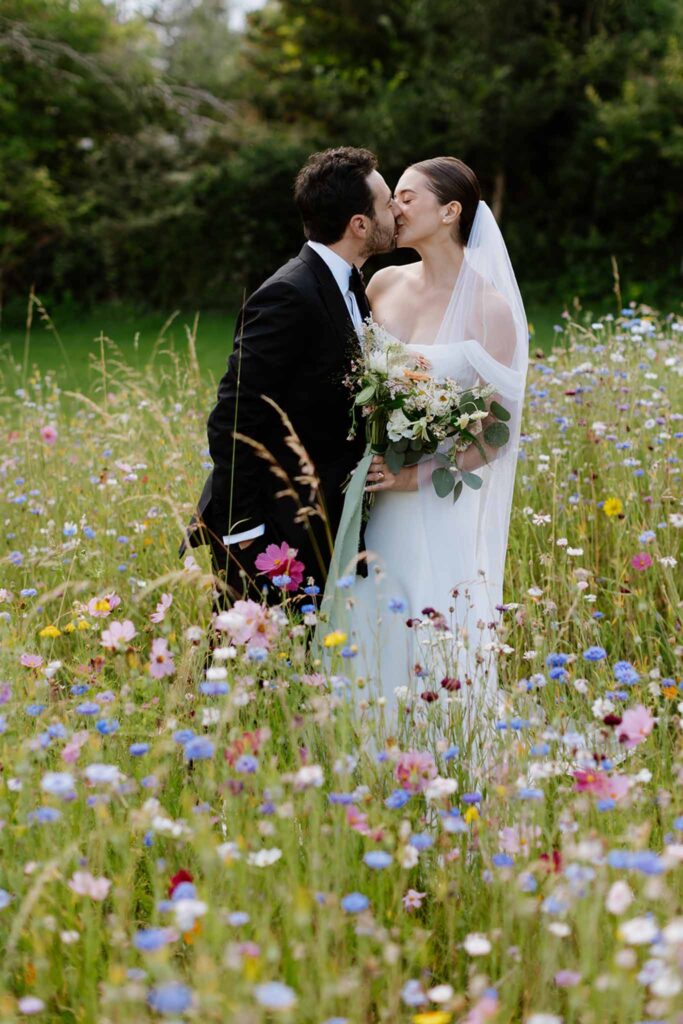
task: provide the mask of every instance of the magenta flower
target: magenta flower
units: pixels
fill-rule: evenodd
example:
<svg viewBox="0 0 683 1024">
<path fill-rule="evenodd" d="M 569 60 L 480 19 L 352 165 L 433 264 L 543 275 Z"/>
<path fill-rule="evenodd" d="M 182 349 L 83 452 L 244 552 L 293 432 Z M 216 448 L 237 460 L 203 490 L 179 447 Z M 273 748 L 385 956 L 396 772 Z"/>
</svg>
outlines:
<svg viewBox="0 0 683 1024">
<path fill-rule="evenodd" d="M 108 629 L 103 630 L 101 636 L 101 644 L 108 650 L 122 650 L 126 648 L 131 640 L 137 635 L 136 629 L 130 620 L 126 620 L 122 622 L 112 621 Z"/>
<path fill-rule="evenodd" d="M 648 552 L 642 551 L 634 555 L 631 560 L 631 564 L 633 568 L 639 571 L 643 571 L 651 567 L 653 563 L 653 559 Z"/>
<path fill-rule="evenodd" d="M 96 618 L 102 618 L 106 617 L 121 603 L 121 599 L 115 593 L 111 592 L 99 598 L 93 598 L 88 603 L 88 610 L 89 614 Z"/>
<path fill-rule="evenodd" d="M 437 769 L 432 755 L 428 752 L 410 750 L 401 754 L 397 762 L 395 770 L 395 778 L 404 790 L 413 793 L 422 792 L 437 774 Z"/>
<path fill-rule="evenodd" d="M 155 638 L 152 643 L 149 672 L 152 677 L 158 679 L 171 675 L 175 672 L 175 667 L 172 654 L 168 649 L 166 638 Z"/>
<path fill-rule="evenodd" d="M 268 545 L 265 552 L 260 553 L 256 558 L 255 565 L 260 572 L 268 575 L 270 579 L 285 575 L 290 576 L 290 581 L 283 589 L 294 591 L 298 589 L 303 580 L 304 564 L 295 559 L 299 549 L 291 548 L 285 541 L 280 546 L 273 544 Z"/>
<path fill-rule="evenodd" d="M 625 747 L 630 748 L 637 746 L 649 736 L 655 724 L 655 720 L 647 708 L 640 704 L 625 711 L 622 717 L 622 721 L 618 729 L 618 738 Z"/>
<path fill-rule="evenodd" d="M 46 425 L 40 428 L 40 432 L 41 438 L 45 444 L 52 446 L 56 443 L 58 434 L 55 426 L 51 425 Z"/>
<path fill-rule="evenodd" d="M 165 617 L 166 613 L 173 603 L 173 598 L 171 594 L 163 593 L 160 600 L 157 604 L 155 612 L 150 615 L 150 621 L 156 624 L 161 622 Z"/>
<path fill-rule="evenodd" d="M 20 662 L 22 666 L 34 669 L 40 668 L 43 664 L 43 660 L 42 656 L 35 654 L 25 653 L 21 655 Z"/>
</svg>

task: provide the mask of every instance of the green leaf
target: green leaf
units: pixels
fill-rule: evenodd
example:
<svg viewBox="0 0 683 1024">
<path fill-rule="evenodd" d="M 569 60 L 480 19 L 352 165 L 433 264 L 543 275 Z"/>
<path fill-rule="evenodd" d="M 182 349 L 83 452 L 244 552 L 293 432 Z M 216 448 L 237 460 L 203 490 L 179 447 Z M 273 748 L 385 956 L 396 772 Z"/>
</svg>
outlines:
<svg viewBox="0 0 683 1024">
<path fill-rule="evenodd" d="M 404 437 L 399 440 L 391 443 L 391 447 L 398 452 L 405 452 L 409 445 L 409 438 Z"/>
<path fill-rule="evenodd" d="M 455 503 L 461 495 L 463 488 L 463 484 L 461 479 L 456 484 L 453 491 L 453 502 Z"/>
<path fill-rule="evenodd" d="M 499 422 L 488 425 L 483 434 L 484 439 L 488 445 L 496 448 L 501 447 L 509 441 L 510 431 L 506 424 Z"/>
<path fill-rule="evenodd" d="M 486 452 L 478 438 L 470 432 L 466 430 L 462 431 L 462 436 L 473 443 L 486 463 L 488 463 L 488 457 Z"/>
<path fill-rule="evenodd" d="M 498 420 L 506 422 L 510 420 L 511 416 L 510 412 L 497 402 L 492 400 L 490 407 L 490 411 Z"/>
<path fill-rule="evenodd" d="M 361 391 L 356 397 L 354 404 L 363 406 L 367 404 L 373 397 L 375 393 L 375 385 L 369 385 L 364 388 Z"/>
<path fill-rule="evenodd" d="M 423 442 L 421 438 L 414 438 L 410 440 L 410 446 L 411 450 L 416 451 L 421 451 L 423 446 Z"/>
<path fill-rule="evenodd" d="M 453 475 L 448 469 L 438 468 L 432 472 L 432 482 L 436 492 L 439 497 L 445 497 L 454 489 L 455 483 Z"/>
<path fill-rule="evenodd" d="M 423 450 L 415 451 L 409 449 L 405 454 L 405 460 L 404 465 L 408 467 L 412 466 L 417 464 L 422 456 Z"/>
<path fill-rule="evenodd" d="M 480 489 L 483 483 L 481 478 L 475 474 L 467 471 L 462 471 L 462 481 L 469 487 L 475 490 Z"/>
<path fill-rule="evenodd" d="M 389 447 L 384 455 L 384 459 L 388 468 L 393 474 L 397 474 L 403 466 L 405 462 L 405 456 L 403 452 L 396 451 L 394 447 Z"/>
</svg>

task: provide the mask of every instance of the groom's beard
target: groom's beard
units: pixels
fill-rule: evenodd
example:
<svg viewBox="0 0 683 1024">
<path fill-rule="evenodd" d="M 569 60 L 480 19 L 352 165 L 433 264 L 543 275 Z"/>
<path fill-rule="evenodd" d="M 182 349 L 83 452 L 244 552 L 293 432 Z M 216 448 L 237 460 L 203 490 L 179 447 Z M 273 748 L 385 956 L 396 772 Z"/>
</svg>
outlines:
<svg viewBox="0 0 683 1024">
<path fill-rule="evenodd" d="M 394 250 L 396 246 L 396 225 L 383 227 L 378 220 L 372 221 L 372 227 L 368 239 L 366 249 L 363 255 L 366 259 L 377 254 L 390 252 Z"/>
</svg>

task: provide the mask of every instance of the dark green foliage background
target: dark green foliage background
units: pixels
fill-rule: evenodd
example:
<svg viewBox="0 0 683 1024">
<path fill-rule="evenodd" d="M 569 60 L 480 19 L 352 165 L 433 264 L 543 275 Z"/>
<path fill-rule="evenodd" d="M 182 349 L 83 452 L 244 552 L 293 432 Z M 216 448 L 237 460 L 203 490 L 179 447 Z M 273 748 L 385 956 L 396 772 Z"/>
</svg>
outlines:
<svg viewBox="0 0 683 1024">
<path fill-rule="evenodd" d="M 126 301 L 158 308 L 179 302 L 227 309 L 301 245 L 301 230 L 291 199 L 292 178 L 312 149 L 343 143 L 373 147 L 390 185 L 409 162 L 440 153 L 456 154 L 476 168 L 488 200 L 495 204 L 526 299 L 537 302 L 600 298 L 612 288 L 611 256 L 617 258 L 625 298 L 672 301 L 680 284 L 683 230 L 683 3 L 679 0 L 317 0 L 268 0 L 239 33 L 229 28 L 224 0 L 170 0 L 147 19 L 125 19 L 99 0 L 0 0 L 0 267 L 3 305 L 23 302 L 32 284 L 46 302 Z"/>
</svg>

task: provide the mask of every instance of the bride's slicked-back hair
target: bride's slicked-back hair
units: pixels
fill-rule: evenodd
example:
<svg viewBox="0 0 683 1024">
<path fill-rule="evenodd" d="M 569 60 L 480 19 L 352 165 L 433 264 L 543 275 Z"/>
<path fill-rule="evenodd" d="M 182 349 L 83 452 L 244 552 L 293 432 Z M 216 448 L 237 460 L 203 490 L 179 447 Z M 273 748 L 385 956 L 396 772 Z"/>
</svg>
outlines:
<svg viewBox="0 0 683 1024">
<path fill-rule="evenodd" d="M 429 187 L 442 206 L 454 201 L 461 203 L 462 211 L 458 221 L 458 241 L 463 245 L 467 244 L 481 195 L 480 185 L 474 171 L 462 161 L 454 157 L 440 156 L 416 163 L 410 166 L 427 177 Z"/>
<path fill-rule="evenodd" d="M 312 154 L 297 175 L 294 188 L 294 197 L 303 221 L 304 232 L 307 239 L 325 244 L 331 244 L 341 239 L 351 218 L 358 213 L 374 219 L 374 197 L 366 179 L 378 165 L 374 154 L 367 149 L 352 147 L 337 147 Z"/>
</svg>

